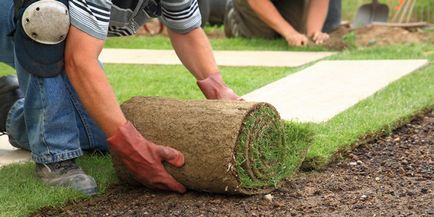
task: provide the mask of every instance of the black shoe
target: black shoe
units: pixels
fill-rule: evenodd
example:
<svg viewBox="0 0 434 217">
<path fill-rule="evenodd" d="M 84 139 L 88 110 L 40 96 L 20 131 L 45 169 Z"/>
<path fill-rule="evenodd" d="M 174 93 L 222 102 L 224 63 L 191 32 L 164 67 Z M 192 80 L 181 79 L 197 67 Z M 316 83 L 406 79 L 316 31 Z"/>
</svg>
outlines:
<svg viewBox="0 0 434 217">
<path fill-rule="evenodd" d="M 68 160 L 49 164 L 41 164 L 37 163 L 35 170 L 36 176 L 40 178 L 44 183 L 50 186 L 64 187 L 73 189 L 81 192 L 89 196 L 96 194 L 98 190 L 97 185 L 93 177 L 89 176 L 76 164 L 74 160 Z"/>
<path fill-rule="evenodd" d="M 12 106 L 18 99 L 23 98 L 23 95 L 19 88 L 18 80 L 17 80 L 16 76 L 2 76 L 4 77 L 0 77 L 0 133 L 6 131 L 6 121 L 8 113 Z"/>
</svg>

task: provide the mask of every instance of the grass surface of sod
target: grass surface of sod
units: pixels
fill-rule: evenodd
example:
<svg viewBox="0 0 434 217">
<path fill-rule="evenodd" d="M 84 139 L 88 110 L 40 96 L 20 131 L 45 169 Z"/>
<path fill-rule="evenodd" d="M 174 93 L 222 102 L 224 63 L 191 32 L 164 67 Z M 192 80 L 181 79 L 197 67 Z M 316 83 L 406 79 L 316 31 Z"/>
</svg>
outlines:
<svg viewBox="0 0 434 217">
<path fill-rule="evenodd" d="M 379 48 L 372 48 L 346 51 L 329 59 L 403 59 L 426 58 L 430 60 L 430 65 L 392 84 L 383 90 L 323 124 L 310 124 L 316 134 L 313 145 L 308 154 L 307 162 L 318 169 L 334 158 L 336 152 L 350 149 L 353 144 L 366 135 L 382 132 L 387 132 L 394 127 L 397 122 L 405 119 L 417 112 L 433 105 L 434 97 L 434 55 L 430 51 L 434 50 L 434 45 L 423 44 L 419 45 L 404 45 Z M 151 66 L 129 65 L 105 65 L 106 71 L 121 102 L 135 95 L 154 95 L 181 98 L 203 98 L 201 94 L 197 89 L 191 75 L 181 66 Z M 30 162 L 26 164 L 10 166 L 0 169 L 0 182 L 2 186 L 0 190 L 0 216 L 25 216 L 43 206 L 57 206 L 68 200 L 78 199 L 84 197 L 76 193 L 63 189 L 44 187 L 33 175 L 33 166 Z M 222 68 L 224 78 L 231 87 L 242 95 L 273 81 L 278 79 L 301 69 L 275 68 L 258 68 L 254 67 L 242 68 L 228 68 Z M 117 181 L 108 156 L 84 156 L 78 161 L 88 173 L 96 178 L 102 193 L 109 184 Z M 13 70 L 6 66 L 0 64 L 0 75 L 13 74 Z"/>
<path fill-rule="evenodd" d="M 268 107 L 263 107 L 248 115 L 243 124 L 238 140 L 235 155 L 235 159 L 239 182 L 241 188 L 256 190 L 265 188 L 270 189 L 277 187 L 283 180 L 297 171 L 304 158 L 312 139 L 312 133 L 308 125 L 283 121 L 281 121 L 277 111 Z"/>
</svg>

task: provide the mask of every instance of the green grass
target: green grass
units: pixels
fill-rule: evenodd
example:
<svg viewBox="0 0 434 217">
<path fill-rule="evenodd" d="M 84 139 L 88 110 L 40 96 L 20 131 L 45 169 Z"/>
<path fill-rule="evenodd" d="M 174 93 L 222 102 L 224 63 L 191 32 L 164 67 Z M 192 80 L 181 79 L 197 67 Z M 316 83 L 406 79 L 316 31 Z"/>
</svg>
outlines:
<svg viewBox="0 0 434 217">
<path fill-rule="evenodd" d="M 433 44 L 423 44 L 419 45 L 400 45 L 377 48 L 350 49 L 328 59 L 389 59 L 426 58 L 430 60 L 430 65 L 396 82 L 325 123 L 321 124 L 313 124 L 309 126 L 315 133 L 313 144 L 309 152 L 305 166 L 320 168 L 336 157 L 335 153 L 351 149 L 352 145 L 368 134 L 388 133 L 400 121 L 405 120 L 425 108 L 432 107 L 434 103 L 434 54 L 430 53 L 434 48 Z M 109 64 L 105 66 L 107 73 L 120 101 L 124 101 L 132 96 L 139 95 L 154 95 L 188 99 L 186 98 L 198 99 L 203 97 L 197 88 L 192 76 L 182 66 L 165 66 L 153 65 L 149 66 L 135 65 L 115 65 Z M 0 170 L 0 182 L 2 186 L 0 190 L 0 216 L 23 216 L 43 206 L 57 206 L 68 200 L 76 200 L 84 197 L 71 191 L 46 187 L 33 177 L 33 165 L 29 163 L 22 165 L 13 165 Z M 245 94 L 257 88 L 301 69 L 247 67 L 243 68 L 225 67 L 222 71 L 223 77 L 234 90 L 241 95 Z M 109 158 L 104 156 L 86 156 L 80 159 L 80 163 L 91 175 L 95 176 L 103 193 L 108 185 L 116 180 Z M 0 75 L 15 73 L 10 67 L 0 64 Z M 259 43 L 251 46 L 265 47 Z M 283 44 L 279 46 L 287 46 Z"/>
<path fill-rule="evenodd" d="M 26 216 L 32 212 L 42 207 L 49 206 L 58 206 L 71 199 L 76 199 L 85 198 L 85 196 L 75 191 L 63 188 L 58 188 L 48 187 L 42 184 L 42 182 L 34 176 L 34 163 L 26 163 L 24 164 L 15 165 L 3 167 L 0 171 L 0 181 L 1 185 L 0 192 L 0 216 L 8 217 L 17 216 Z M 79 159 L 79 164 L 82 165 L 83 169 L 95 178 L 99 185 L 100 192 L 104 192 L 108 186 L 117 180 L 113 169 L 110 165 L 110 156 L 87 156 Z"/>
<path fill-rule="evenodd" d="M 235 167 L 239 178 L 241 188 L 245 189 L 249 192 L 256 192 L 261 188 L 271 189 L 276 187 L 280 184 L 282 180 L 296 172 L 304 158 L 311 141 L 312 134 L 307 125 L 281 121 L 276 110 L 266 106 L 261 106 L 254 111 L 243 121 L 243 125 L 238 139 L 235 156 L 236 163 Z"/>
<path fill-rule="evenodd" d="M 199 90 L 193 77 L 183 66 L 174 66 L 152 65 L 147 66 L 139 65 L 118 65 L 108 64 L 104 66 L 108 74 L 108 76 L 116 91 L 118 97 L 121 102 L 125 101 L 133 96 L 142 95 L 163 96 L 184 99 L 205 99 Z M 243 94 L 247 93 L 296 71 L 296 69 L 278 68 L 240 67 L 223 67 L 221 69 L 223 78 L 229 86 L 238 93 Z"/>
<path fill-rule="evenodd" d="M 0 63 L 0 76 L 2 75 L 13 74 L 15 73 L 14 69 L 7 65 L 2 63 Z"/>
<path fill-rule="evenodd" d="M 327 49 L 314 45 L 310 45 L 307 47 L 302 48 L 296 47 L 288 47 L 287 42 L 283 40 L 269 40 L 256 38 L 254 39 L 230 38 L 232 39 L 215 39 L 211 40 L 212 47 L 216 50 L 280 50 L 303 51 L 309 50 L 314 51 L 323 51 Z M 105 48 L 117 48 L 140 49 L 172 49 L 171 43 L 169 38 L 164 36 L 143 37 L 139 36 L 132 36 L 128 37 L 114 38 L 110 38 L 106 41 Z"/>
</svg>

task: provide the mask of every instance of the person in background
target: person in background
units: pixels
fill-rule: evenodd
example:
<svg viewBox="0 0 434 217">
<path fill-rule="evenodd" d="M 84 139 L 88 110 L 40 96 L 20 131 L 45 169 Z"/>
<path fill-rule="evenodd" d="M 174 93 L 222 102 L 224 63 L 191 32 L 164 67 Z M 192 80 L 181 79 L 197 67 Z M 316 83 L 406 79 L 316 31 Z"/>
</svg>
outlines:
<svg viewBox="0 0 434 217">
<path fill-rule="evenodd" d="M 310 40 L 316 44 L 321 44 L 330 38 L 328 34 L 340 25 L 341 19 L 341 0 L 240 0 L 228 0 L 225 15 L 224 24 L 225 36 L 230 37 L 263 38 L 272 39 L 282 37 L 287 41 L 290 46 L 304 46 Z"/>
</svg>

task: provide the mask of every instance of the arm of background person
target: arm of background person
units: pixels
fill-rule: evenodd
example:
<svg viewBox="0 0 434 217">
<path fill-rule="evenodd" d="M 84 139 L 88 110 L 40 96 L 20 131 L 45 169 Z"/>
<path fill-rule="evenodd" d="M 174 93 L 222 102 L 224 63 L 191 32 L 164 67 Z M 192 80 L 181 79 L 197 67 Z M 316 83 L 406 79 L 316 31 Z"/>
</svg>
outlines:
<svg viewBox="0 0 434 217">
<path fill-rule="evenodd" d="M 307 44 L 307 38 L 303 35 L 298 32 L 282 17 L 277 9 L 270 0 L 246 0 L 252 9 L 258 16 L 260 19 L 277 32 L 284 38 L 287 40 L 290 45 L 300 46 Z"/>
<path fill-rule="evenodd" d="M 329 38 L 328 34 L 322 32 L 322 30 L 328 11 L 329 4 L 329 0 L 310 0 L 308 5 L 307 14 L 306 26 L 307 36 L 312 39 L 315 43 L 321 43 L 328 39 Z"/>
</svg>

